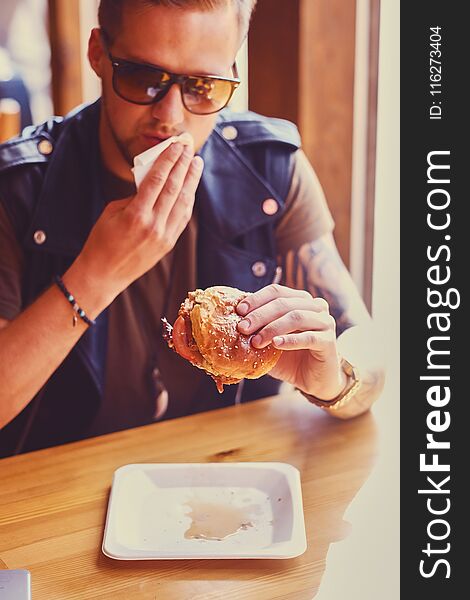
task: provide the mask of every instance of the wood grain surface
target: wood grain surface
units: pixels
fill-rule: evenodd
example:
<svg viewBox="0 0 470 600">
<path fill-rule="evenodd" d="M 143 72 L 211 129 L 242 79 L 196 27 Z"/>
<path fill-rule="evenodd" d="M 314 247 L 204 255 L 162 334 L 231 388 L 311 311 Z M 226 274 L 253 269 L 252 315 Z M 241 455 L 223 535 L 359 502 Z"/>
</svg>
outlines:
<svg viewBox="0 0 470 600">
<path fill-rule="evenodd" d="M 25 568 L 31 571 L 34 600 L 122 599 L 209 600 L 311 600 L 320 584 L 329 545 L 344 538 L 352 525 L 344 522 L 341 516 L 370 473 L 376 450 L 376 428 L 372 415 L 368 414 L 348 422 L 334 420 L 296 394 L 287 394 L 264 400 L 126 431 L 6 459 L 0 460 L 0 564 L 11 569 Z M 281 461 L 290 463 L 300 469 L 308 545 L 306 553 L 294 559 L 272 560 L 113 561 L 100 553 L 110 487 L 114 470 L 127 463 L 173 462 L 212 462 L 216 461 Z"/>
</svg>

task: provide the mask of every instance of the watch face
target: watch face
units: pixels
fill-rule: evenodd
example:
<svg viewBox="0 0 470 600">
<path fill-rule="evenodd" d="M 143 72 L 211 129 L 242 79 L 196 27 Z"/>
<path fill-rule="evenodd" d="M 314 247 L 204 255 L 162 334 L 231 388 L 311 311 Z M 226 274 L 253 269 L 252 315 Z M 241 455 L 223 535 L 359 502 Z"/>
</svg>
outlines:
<svg viewBox="0 0 470 600">
<path fill-rule="evenodd" d="M 342 358 L 341 363 L 341 367 L 346 374 L 349 375 L 353 375 L 353 368 L 351 364 L 344 358 Z"/>
</svg>

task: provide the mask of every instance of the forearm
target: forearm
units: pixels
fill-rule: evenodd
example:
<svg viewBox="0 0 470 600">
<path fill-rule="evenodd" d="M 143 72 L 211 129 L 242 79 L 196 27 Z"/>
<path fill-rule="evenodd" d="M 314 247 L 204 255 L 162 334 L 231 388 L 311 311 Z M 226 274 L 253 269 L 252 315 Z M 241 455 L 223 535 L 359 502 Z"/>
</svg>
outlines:
<svg viewBox="0 0 470 600">
<path fill-rule="evenodd" d="M 80 317 L 74 327 L 72 322 L 73 310 L 57 286 L 52 286 L 13 321 L 0 331 L 0 429 L 24 409 L 61 363 L 88 327 Z M 93 319 L 112 301 L 112 297 L 104 295 L 100 289 L 86 278 L 79 265 L 75 263 L 63 277 L 66 286 L 74 295 L 81 307 L 85 309 L 89 318 Z"/>
<path fill-rule="evenodd" d="M 335 411 L 326 409 L 333 416 L 343 419 L 351 418 L 359 415 L 368 410 L 381 394 L 384 385 L 385 373 L 384 360 L 372 325 L 350 327 L 338 337 L 337 343 L 339 354 L 348 360 L 359 372 L 361 384 L 358 390 L 346 404 Z"/>
<path fill-rule="evenodd" d="M 200 157 L 194 157 L 192 148 L 184 150 L 184 145 L 176 143 L 167 149 L 159 156 L 142 182 L 136 195 L 130 198 L 109 202 L 92 229 L 79 257 L 63 277 L 66 286 L 92 320 L 123 290 L 154 266 L 172 250 L 191 217 L 197 187 L 202 174 L 203 162 Z M 72 309 L 63 294 L 54 285 L 23 313 L 0 331 L 0 429 L 12 420 L 31 400 L 61 363 L 88 327 L 79 318 L 74 328 L 72 324 Z"/>
<path fill-rule="evenodd" d="M 305 244 L 298 253 L 301 278 L 293 272 L 286 272 L 287 281 L 295 287 L 307 289 L 314 297 L 320 296 L 328 302 L 330 314 L 334 317 L 336 324 L 337 352 L 357 368 L 361 379 L 361 385 L 346 404 L 334 411 L 325 409 L 336 417 L 346 419 L 356 416 L 368 410 L 381 393 L 384 383 L 384 362 L 381 356 L 381 343 L 374 332 L 373 323 L 352 279 L 340 258 L 331 236 L 326 236 L 310 244 Z"/>
</svg>

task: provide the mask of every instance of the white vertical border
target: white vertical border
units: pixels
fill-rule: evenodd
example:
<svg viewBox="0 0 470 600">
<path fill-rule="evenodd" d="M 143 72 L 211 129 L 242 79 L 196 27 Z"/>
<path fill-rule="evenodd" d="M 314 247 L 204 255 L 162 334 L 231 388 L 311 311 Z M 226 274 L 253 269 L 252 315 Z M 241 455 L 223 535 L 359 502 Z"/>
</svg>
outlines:
<svg viewBox="0 0 470 600">
<path fill-rule="evenodd" d="M 389 362 L 388 386 L 395 384 L 396 402 L 393 406 L 376 406 L 377 413 L 386 415 L 391 429 L 395 426 L 398 433 L 399 402 L 398 372 L 399 368 L 400 272 L 400 87 L 399 63 L 400 59 L 400 14 L 399 3 L 394 0 L 382 0 L 380 34 L 377 140 L 377 149 L 374 227 L 374 258 L 372 300 L 374 311 L 374 319 L 381 331 Z"/>
<path fill-rule="evenodd" d="M 374 232 L 374 257 L 372 297 L 374 310 L 374 321 L 385 351 L 387 362 L 386 386 L 383 396 L 372 408 L 379 433 L 379 455 L 373 471 L 345 512 L 343 519 L 352 523 L 352 532 L 339 543 L 331 544 L 327 557 L 325 573 L 315 600 L 397 600 L 400 596 L 400 521 L 399 432 L 400 409 L 399 382 L 399 316 L 400 306 L 399 249 L 400 137 L 399 103 L 400 97 L 399 63 L 400 59 L 400 3 L 395 0 L 381 0 L 379 62 Z"/>
<path fill-rule="evenodd" d="M 381 600 L 399 598 L 400 548 L 400 237 L 400 2 L 393 0 L 381 0 L 379 64 L 376 170 L 374 220 L 374 254 L 372 300 L 374 320 L 383 342 L 387 364 L 386 387 L 383 395 L 389 402 L 378 402 L 374 407 L 374 414 L 380 430 L 380 460 L 377 466 L 377 485 L 384 488 L 381 511 L 383 520 L 382 541 L 379 546 L 382 560 L 387 566 L 387 594 L 381 594 Z"/>
<path fill-rule="evenodd" d="M 369 0 L 356 0 L 355 64 L 354 75 L 353 145 L 352 160 L 351 207 L 350 258 L 350 272 L 361 294 L 364 292 L 365 236 L 366 189 L 367 177 L 368 104 L 369 82 L 369 49 L 370 7 Z"/>
</svg>

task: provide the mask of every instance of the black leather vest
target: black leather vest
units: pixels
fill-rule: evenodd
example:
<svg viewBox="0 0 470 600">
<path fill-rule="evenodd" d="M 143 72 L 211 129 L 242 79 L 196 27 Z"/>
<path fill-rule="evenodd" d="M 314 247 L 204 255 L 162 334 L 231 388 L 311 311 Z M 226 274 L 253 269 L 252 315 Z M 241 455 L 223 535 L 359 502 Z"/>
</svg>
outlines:
<svg viewBox="0 0 470 600">
<path fill-rule="evenodd" d="M 275 224 L 282 214 L 291 179 L 291 155 L 301 145 L 297 129 L 290 122 L 262 117 L 253 113 L 232 113 L 223 110 L 213 131 L 200 153 L 205 162 L 204 173 L 197 192 L 198 220 L 198 287 L 226 284 L 248 291 L 255 291 L 272 282 L 276 271 Z M 23 294 L 24 307 L 33 301 L 51 282 L 54 275 L 63 273 L 78 255 L 93 225 L 103 210 L 104 202 L 100 186 L 100 158 L 98 136 L 100 101 L 72 113 L 64 119 L 54 118 L 39 126 L 25 130 L 22 136 L 0 146 L 0 199 L 12 223 L 25 255 Z M 81 438 L 97 409 L 104 390 L 107 331 L 107 311 L 103 311 L 94 327 L 89 328 L 47 384 L 39 405 L 36 400 L 0 432 L 0 456 L 11 454 L 28 427 L 28 433 L 21 450 L 29 450 Z M 243 391 L 243 402 L 275 393 L 279 385 L 272 378 L 264 377 L 259 380 L 247 381 Z M 233 403 L 237 386 L 229 386 L 221 396 L 208 377 L 208 387 L 204 392 L 214 397 L 211 406 L 218 407 Z M 275 199 L 278 209 L 274 214 L 267 214 L 263 203 L 268 198 Z"/>
</svg>

